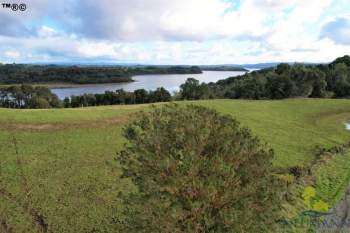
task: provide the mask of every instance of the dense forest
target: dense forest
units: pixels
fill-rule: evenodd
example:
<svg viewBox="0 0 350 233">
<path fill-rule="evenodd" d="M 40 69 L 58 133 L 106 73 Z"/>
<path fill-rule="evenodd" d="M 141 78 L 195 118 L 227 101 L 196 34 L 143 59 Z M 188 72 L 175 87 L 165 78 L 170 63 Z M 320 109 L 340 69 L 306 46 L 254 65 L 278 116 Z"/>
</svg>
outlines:
<svg viewBox="0 0 350 233">
<path fill-rule="evenodd" d="M 304 98 L 350 98 L 350 56 L 345 56 L 336 59 L 335 61 L 329 64 L 310 65 L 300 64 L 280 64 L 274 68 L 268 68 L 238 76 L 221 80 L 216 83 L 208 83 L 210 84 L 200 83 L 197 79 L 190 78 L 181 86 L 180 91 L 177 97 L 184 100 L 210 99 L 215 98 L 242 99 L 280 99 L 301 97 Z"/>
<path fill-rule="evenodd" d="M 16 84 L 55 83 L 87 84 L 108 83 L 131 82 L 133 75 L 148 74 L 196 74 L 202 72 L 200 68 L 195 66 L 134 66 L 130 67 L 116 66 L 94 67 L 94 66 L 67 66 L 45 65 L 5 64 L 7 65 L 0 65 L 0 84 Z"/>
<path fill-rule="evenodd" d="M 79 96 L 72 96 L 61 101 L 47 88 L 39 87 L 35 88 L 27 85 L 4 87 L 0 90 L 0 106 L 4 107 L 19 108 L 39 108 L 62 107 L 79 107 L 124 104 L 137 104 L 161 102 L 165 102 L 173 100 L 191 100 L 220 98 L 241 99 L 280 99 L 300 97 L 305 98 L 350 98 L 350 56 L 344 56 L 329 64 L 312 65 L 294 64 L 296 65 L 280 64 L 275 68 L 264 69 L 239 76 L 221 80 L 216 83 L 200 83 L 197 79 L 190 78 L 180 86 L 180 91 L 173 96 L 165 89 L 161 87 L 153 91 L 149 91 L 141 89 L 129 92 L 123 90 L 107 91 L 102 94 L 86 94 Z M 150 73 L 154 72 L 155 67 L 133 68 L 133 73 L 143 72 L 147 69 Z M 170 67 L 161 69 L 168 69 L 168 72 L 180 72 L 182 68 Z M 195 67 L 187 67 L 194 72 L 198 69 Z"/>
<path fill-rule="evenodd" d="M 329 64 L 309 65 L 297 64 L 293 65 L 285 64 L 280 64 L 275 68 L 270 68 L 252 72 L 241 76 L 228 78 L 228 79 L 218 81 L 215 85 L 208 85 L 208 89 L 214 97 L 219 98 L 246 99 L 280 99 L 297 97 L 324 98 L 346 98 L 350 96 L 350 56 L 345 56 L 336 59 L 335 61 Z M 208 93 L 202 95 L 196 98 L 206 98 Z"/>
</svg>

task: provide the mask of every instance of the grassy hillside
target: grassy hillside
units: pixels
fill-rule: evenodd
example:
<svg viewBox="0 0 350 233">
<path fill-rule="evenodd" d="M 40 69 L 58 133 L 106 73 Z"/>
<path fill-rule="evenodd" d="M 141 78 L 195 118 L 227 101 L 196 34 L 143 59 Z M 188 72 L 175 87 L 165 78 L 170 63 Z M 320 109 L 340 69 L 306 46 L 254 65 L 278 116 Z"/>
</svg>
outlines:
<svg viewBox="0 0 350 233">
<path fill-rule="evenodd" d="M 115 232 L 114 225 L 119 212 L 118 193 L 127 191 L 133 188 L 128 182 L 119 178 L 120 171 L 114 158 L 125 142 L 122 136 L 122 128 L 135 111 L 147 109 L 148 105 L 135 105 L 131 106 L 113 106 L 77 109 L 33 110 L 22 110 L 0 109 L 0 225 L 12 227 L 14 232 L 35 232 L 34 223 L 44 228 L 46 223 L 52 232 Z M 350 119 L 350 102 L 345 100 L 294 99 L 296 100 L 270 101 L 218 100 L 190 102 L 217 109 L 221 112 L 235 117 L 275 150 L 274 167 L 288 167 L 298 165 L 306 165 L 314 159 L 314 146 L 330 147 L 350 140 L 350 132 L 345 130 L 344 123 Z M 329 198 L 330 203 L 340 196 L 341 191 L 348 180 L 349 174 L 343 172 L 350 168 L 349 155 L 337 158 L 329 167 L 321 169 L 317 182 L 320 195 Z M 38 215 L 42 217 L 44 223 L 38 220 Z"/>
<path fill-rule="evenodd" d="M 223 113 L 229 114 L 236 118 L 245 126 L 249 127 L 252 131 L 276 151 L 275 166 L 281 167 L 301 165 L 311 161 L 314 157 L 312 156 L 315 146 L 319 145 L 325 147 L 331 146 L 337 144 L 350 140 L 350 133 L 345 130 L 344 123 L 350 119 L 350 101 L 346 100 L 298 99 L 280 101 L 252 101 L 238 100 L 206 101 L 201 103 L 201 105 L 214 108 Z"/>
</svg>

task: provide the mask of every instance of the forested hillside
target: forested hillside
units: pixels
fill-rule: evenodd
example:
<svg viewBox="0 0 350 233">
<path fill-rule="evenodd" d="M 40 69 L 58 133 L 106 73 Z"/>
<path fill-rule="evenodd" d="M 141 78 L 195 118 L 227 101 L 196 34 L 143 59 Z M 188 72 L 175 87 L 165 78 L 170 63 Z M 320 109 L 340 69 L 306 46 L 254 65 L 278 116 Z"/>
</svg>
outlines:
<svg viewBox="0 0 350 233">
<path fill-rule="evenodd" d="M 0 84 L 21 84 L 25 83 L 29 84 L 38 83 L 61 83 L 84 84 L 109 83 L 132 82 L 132 75 L 149 74 L 194 74 L 202 72 L 199 67 L 193 66 L 189 67 L 181 66 L 135 66 L 131 67 L 115 66 L 107 66 L 103 67 L 99 66 L 87 66 L 83 67 L 79 66 L 36 65 L 12 64 L 0 65 Z"/>
<path fill-rule="evenodd" d="M 297 64 L 293 65 L 285 64 L 281 64 L 274 68 L 265 69 L 246 74 L 238 77 L 234 77 L 219 81 L 215 85 L 210 88 L 215 96 L 237 99 L 243 98 L 248 99 L 281 99 L 295 97 L 339 98 L 350 97 L 350 56 L 345 56 L 336 59 L 333 63 L 322 65 L 307 65 Z"/>
</svg>

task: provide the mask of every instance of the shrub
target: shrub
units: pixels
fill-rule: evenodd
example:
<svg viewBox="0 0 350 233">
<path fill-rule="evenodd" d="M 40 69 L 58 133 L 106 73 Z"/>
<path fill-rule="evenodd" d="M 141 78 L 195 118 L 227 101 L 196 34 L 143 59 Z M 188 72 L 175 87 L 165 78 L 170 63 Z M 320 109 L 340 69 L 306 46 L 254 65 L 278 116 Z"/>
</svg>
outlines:
<svg viewBox="0 0 350 233">
<path fill-rule="evenodd" d="M 189 105 L 181 106 L 170 104 L 160 108 L 156 108 L 149 112 L 139 114 L 133 122 L 125 128 L 124 133 L 129 142 L 125 150 L 119 154 L 119 160 L 123 169 L 123 177 L 131 179 L 138 191 L 121 195 L 125 208 L 123 212 L 124 219 L 121 219 L 121 232 L 149 232 L 156 233 L 189 232 L 193 233 L 206 232 L 224 233 L 231 232 L 272 232 L 279 216 L 280 202 L 280 185 L 277 180 L 276 176 L 272 175 L 272 164 L 273 152 L 264 148 L 248 129 L 240 127 L 238 122 L 229 116 L 219 115 L 216 111 L 201 107 Z"/>
<path fill-rule="evenodd" d="M 46 109 L 51 107 L 49 103 L 46 99 L 42 97 L 35 96 L 31 98 L 29 106 L 31 107 L 29 108 L 38 109 Z"/>
</svg>

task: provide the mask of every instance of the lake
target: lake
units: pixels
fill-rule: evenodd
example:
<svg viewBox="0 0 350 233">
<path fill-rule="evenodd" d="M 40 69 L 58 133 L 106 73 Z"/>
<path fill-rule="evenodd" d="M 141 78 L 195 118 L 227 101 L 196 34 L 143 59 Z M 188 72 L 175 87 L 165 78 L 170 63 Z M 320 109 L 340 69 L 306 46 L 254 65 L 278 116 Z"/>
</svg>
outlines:
<svg viewBox="0 0 350 233">
<path fill-rule="evenodd" d="M 159 87 L 163 87 L 170 92 L 178 91 L 181 84 L 182 84 L 190 77 L 194 78 L 202 82 L 208 83 L 211 82 L 215 82 L 221 79 L 223 79 L 244 74 L 246 72 L 228 71 L 203 71 L 203 74 L 177 74 L 155 75 L 141 75 L 133 76 L 132 78 L 136 82 L 120 83 L 96 84 L 85 84 L 77 86 L 60 88 L 51 88 L 52 92 L 56 94 L 60 99 L 74 95 L 90 94 L 103 93 L 106 91 L 114 91 L 118 89 L 123 89 L 126 91 L 133 91 L 139 89 L 154 90 Z"/>
</svg>

